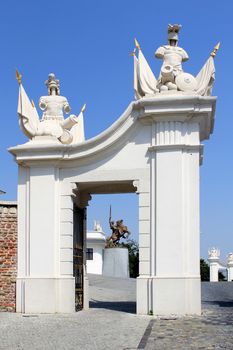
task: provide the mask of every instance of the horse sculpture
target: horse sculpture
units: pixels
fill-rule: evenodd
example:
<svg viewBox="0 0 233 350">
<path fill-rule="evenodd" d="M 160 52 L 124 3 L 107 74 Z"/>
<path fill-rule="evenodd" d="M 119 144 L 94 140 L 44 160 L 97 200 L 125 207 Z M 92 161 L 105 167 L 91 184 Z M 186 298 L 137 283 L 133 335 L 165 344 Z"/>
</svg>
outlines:
<svg viewBox="0 0 233 350">
<path fill-rule="evenodd" d="M 107 238 L 107 242 L 110 243 L 114 243 L 112 244 L 117 245 L 122 237 L 126 239 L 130 234 L 130 232 L 127 227 L 123 224 L 123 220 L 117 220 L 115 224 L 115 222 L 111 220 L 111 208 L 110 206 L 110 211 L 109 222 L 110 228 L 112 231 L 112 232 L 111 236 Z"/>
</svg>

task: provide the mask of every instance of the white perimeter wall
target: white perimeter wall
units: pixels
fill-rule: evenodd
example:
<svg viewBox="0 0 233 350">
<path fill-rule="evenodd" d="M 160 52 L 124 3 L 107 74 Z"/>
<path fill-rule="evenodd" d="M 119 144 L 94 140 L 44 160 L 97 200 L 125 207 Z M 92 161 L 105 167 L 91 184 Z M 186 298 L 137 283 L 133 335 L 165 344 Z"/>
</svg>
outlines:
<svg viewBox="0 0 233 350">
<path fill-rule="evenodd" d="M 87 248 L 93 248 L 93 260 L 88 260 L 86 261 L 87 265 L 87 273 L 96 274 L 102 275 L 103 263 L 103 255 L 104 245 L 91 243 L 87 243 Z"/>
</svg>

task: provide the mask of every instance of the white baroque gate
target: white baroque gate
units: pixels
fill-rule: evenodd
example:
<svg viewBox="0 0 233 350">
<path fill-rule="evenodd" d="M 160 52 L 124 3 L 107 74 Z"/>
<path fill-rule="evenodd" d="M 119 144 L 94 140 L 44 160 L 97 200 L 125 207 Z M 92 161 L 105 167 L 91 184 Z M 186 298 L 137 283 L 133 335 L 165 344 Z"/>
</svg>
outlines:
<svg viewBox="0 0 233 350">
<path fill-rule="evenodd" d="M 74 145 L 68 145 L 54 142 L 51 138 L 36 137 L 28 143 L 10 149 L 19 166 L 18 205 L 19 210 L 18 243 L 17 312 L 75 312 L 75 299 L 73 269 L 73 206 L 74 202 L 81 208 L 85 208 L 92 193 L 111 193 L 136 192 L 139 196 L 139 223 L 140 275 L 137 280 L 137 314 L 146 314 L 152 310 L 154 314 L 199 314 L 201 310 L 200 300 L 199 241 L 199 165 L 202 160 L 202 148 L 201 141 L 208 138 L 212 130 L 216 98 L 212 97 L 164 95 L 160 97 L 146 98 L 131 103 L 123 115 L 107 130 L 93 139 Z M 88 307 L 87 281 L 85 277 L 84 290 L 84 306 Z"/>
<path fill-rule="evenodd" d="M 39 105 L 43 112 L 42 120 L 39 119 L 35 106 L 30 101 L 22 85 L 21 75 L 17 73 L 19 85 L 19 98 L 18 111 L 21 129 L 30 140 L 26 144 L 10 148 L 19 166 L 18 205 L 18 253 L 17 312 L 75 312 L 75 280 L 73 268 L 73 211 L 74 205 L 85 211 L 92 194 L 99 193 L 113 193 L 136 192 L 139 197 L 139 276 L 137 280 L 137 313 L 161 315 L 178 314 L 201 314 L 200 279 L 199 167 L 203 157 L 203 148 L 201 141 L 208 139 L 213 130 L 216 97 L 210 97 L 215 75 L 214 60 L 219 44 L 214 49 L 196 77 L 183 71 L 182 63 L 189 58 L 185 50 L 177 45 L 180 25 L 168 25 L 168 45 L 160 46 L 155 53 L 156 57 L 163 60 L 159 78 L 157 81 L 137 42 L 134 52 L 134 87 L 136 100 L 130 104 L 123 115 L 108 129 L 92 139 L 85 141 L 83 125 L 84 106 L 78 117 L 71 115 L 65 119 L 62 113 L 69 113 L 70 107 L 66 98 L 60 95 L 60 85 L 54 74 L 50 74 L 46 83 L 48 90 L 48 96 L 42 96 Z M 85 271 L 85 261 L 83 261 L 83 276 L 84 299 L 81 298 L 84 308 L 88 308 L 88 282 Z M 83 246 L 85 250 L 85 233 Z"/>
</svg>

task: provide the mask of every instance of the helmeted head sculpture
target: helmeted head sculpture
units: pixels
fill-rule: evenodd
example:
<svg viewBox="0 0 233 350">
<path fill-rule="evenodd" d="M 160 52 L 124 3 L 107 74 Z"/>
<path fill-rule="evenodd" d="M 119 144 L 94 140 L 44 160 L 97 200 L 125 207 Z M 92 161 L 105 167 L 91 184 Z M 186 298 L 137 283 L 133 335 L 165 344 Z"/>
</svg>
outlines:
<svg viewBox="0 0 233 350">
<path fill-rule="evenodd" d="M 178 35 L 180 30 L 182 26 L 179 24 L 175 24 L 173 25 L 169 24 L 168 27 L 168 44 L 171 46 L 177 46 L 178 40 Z"/>
<path fill-rule="evenodd" d="M 55 75 L 54 73 L 50 73 L 48 77 L 48 80 L 45 81 L 45 83 L 48 89 L 48 95 L 60 95 L 60 86 L 59 79 L 58 81 L 55 77 Z"/>
</svg>

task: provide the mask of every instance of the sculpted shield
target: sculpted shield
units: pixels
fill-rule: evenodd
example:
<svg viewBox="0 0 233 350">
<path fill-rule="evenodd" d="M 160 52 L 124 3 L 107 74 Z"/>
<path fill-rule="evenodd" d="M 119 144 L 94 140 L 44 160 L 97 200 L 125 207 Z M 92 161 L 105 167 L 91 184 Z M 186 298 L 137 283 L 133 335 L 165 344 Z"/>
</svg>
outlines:
<svg viewBox="0 0 233 350">
<path fill-rule="evenodd" d="M 176 78 L 175 82 L 179 90 L 184 91 L 194 91 L 197 87 L 197 82 L 196 80 L 191 74 L 187 73 L 180 73 Z"/>
</svg>

